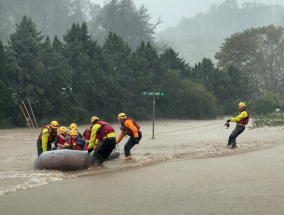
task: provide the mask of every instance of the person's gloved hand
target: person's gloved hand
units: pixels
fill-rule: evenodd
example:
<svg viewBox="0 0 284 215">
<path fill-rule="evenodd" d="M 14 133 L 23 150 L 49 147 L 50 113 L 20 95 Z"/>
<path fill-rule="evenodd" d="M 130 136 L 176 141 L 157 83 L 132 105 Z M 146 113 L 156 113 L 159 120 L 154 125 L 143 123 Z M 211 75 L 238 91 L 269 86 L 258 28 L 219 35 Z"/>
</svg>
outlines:
<svg viewBox="0 0 284 215">
<path fill-rule="evenodd" d="M 227 123 L 231 122 L 231 119 L 229 119 L 226 121 Z"/>
<path fill-rule="evenodd" d="M 137 137 L 138 138 L 134 138 L 134 140 L 135 144 L 139 144 L 139 138 Z"/>
<path fill-rule="evenodd" d="M 93 150 L 93 148 L 89 148 L 88 151 L 88 153 L 91 153 Z"/>
<path fill-rule="evenodd" d="M 230 127 L 230 123 L 229 122 L 231 121 L 227 120 L 225 124 L 225 125 L 228 129 Z"/>
</svg>

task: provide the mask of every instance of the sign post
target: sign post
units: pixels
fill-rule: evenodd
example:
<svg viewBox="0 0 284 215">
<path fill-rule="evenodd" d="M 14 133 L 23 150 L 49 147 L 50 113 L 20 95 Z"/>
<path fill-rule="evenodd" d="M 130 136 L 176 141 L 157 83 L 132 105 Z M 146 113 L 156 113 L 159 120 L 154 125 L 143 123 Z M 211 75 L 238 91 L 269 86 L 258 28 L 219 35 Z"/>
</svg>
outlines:
<svg viewBox="0 0 284 215">
<path fill-rule="evenodd" d="M 154 139 L 154 127 L 155 113 L 155 87 L 154 85 L 153 99 L 153 117 L 152 132 L 152 139 Z"/>
<path fill-rule="evenodd" d="M 154 91 L 152 92 L 143 92 L 142 94 L 146 96 L 148 95 L 149 96 L 153 96 L 153 115 L 152 130 L 152 139 L 154 139 L 154 129 L 155 113 L 155 96 L 164 96 L 167 94 L 164 92 L 156 92 L 155 89 L 155 85 L 154 87 Z"/>
</svg>

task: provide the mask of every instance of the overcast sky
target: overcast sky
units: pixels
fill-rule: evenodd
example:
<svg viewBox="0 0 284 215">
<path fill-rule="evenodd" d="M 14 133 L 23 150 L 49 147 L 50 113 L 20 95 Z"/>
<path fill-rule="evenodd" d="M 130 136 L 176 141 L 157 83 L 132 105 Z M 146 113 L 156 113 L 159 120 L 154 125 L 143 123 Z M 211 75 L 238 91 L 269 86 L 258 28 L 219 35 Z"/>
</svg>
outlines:
<svg viewBox="0 0 284 215">
<path fill-rule="evenodd" d="M 167 0 L 134 0 L 137 6 L 144 4 L 148 9 L 152 16 L 152 22 L 156 22 L 160 16 L 164 22 L 159 26 L 158 30 L 163 30 L 167 28 L 167 26 L 175 26 L 178 24 L 182 17 L 194 17 L 197 13 L 202 12 L 206 12 L 210 7 L 211 3 L 216 3 L 220 4 L 226 0 Z M 255 2 L 260 2 L 266 4 L 275 4 L 284 5 L 284 0 L 257 0 Z M 238 0 L 239 7 L 244 2 L 254 2 L 255 0 Z M 104 0 L 91 0 L 98 4 L 103 5 Z"/>
</svg>

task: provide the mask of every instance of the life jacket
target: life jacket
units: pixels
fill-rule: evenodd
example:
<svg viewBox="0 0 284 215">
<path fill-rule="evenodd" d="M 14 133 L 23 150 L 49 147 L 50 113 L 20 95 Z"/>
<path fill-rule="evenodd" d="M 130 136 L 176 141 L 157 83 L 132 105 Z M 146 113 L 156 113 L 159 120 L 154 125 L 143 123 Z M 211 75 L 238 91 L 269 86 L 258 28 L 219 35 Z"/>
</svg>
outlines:
<svg viewBox="0 0 284 215">
<path fill-rule="evenodd" d="M 47 128 L 48 130 L 49 135 L 48 139 L 48 143 L 53 143 L 55 140 L 57 136 L 57 132 L 53 132 L 51 128 L 51 125 L 46 125 L 48 126 L 44 126 L 40 133 L 38 137 L 38 140 L 39 138 L 41 142 L 42 140 L 42 134 L 43 130 Z"/>
<path fill-rule="evenodd" d="M 68 147 L 72 147 L 74 151 L 75 150 L 81 150 L 81 148 L 77 143 L 77 142 L 79 138 L 79 137 L 78 135 L 76 139 L 74 139 L 70 138 L 67 142 L 66 146 Z"/>
<path fill-rule="evenodd" d="M 140 127 L 134 120 L 130 118 L 126 118 L 123 122 L 122 125 L 121 130 L 123 130 L 125 134 L 129 136 L 133 136 L 134 135 L 132 130 L 130 128 L 126 127 L 124 123 L 125 123 L 126 120 L 131 120 L 134 125 L 137 129 L 138 131 L 140 128 Z"/>
<path fill-rule="evenodd" d="M 83 134 L 84 139 L 86 140 L 90 140 L 91 133 L 92 127 L 91 125 L 89 128 L 87 128 Z"/>
<path fill-rule="evenodd" d="M 243 125 L 243 126 L 248 124 L 249 120 L 249 112 L 248 111 L 244 111 L 247 112 L 247 117 L 242 119 L 243 120 L 238 121 L 237 124 L 239 124 Z M 238 114 L 240 115 L 243 111 Z"/>
<path fill-rule="evenodd" d="M 98 140 L 102 140 L 106 135 L 107 137 L 107 134 L 115 132 L 112 126 L 110 126 L 107 122 L 99 121 L 95 124 L 100 124 L 101 126 L 97 131 L 96 138 L 98 138 Z"/>
<path fill-rule="evenodd" d="M 64 136 L 60 134 L 58 140 L 59 138 L 59 140 L 58 144 L 60 144 L 64 145 L 67 140 L 68 140 L 69 136 L 65 136 L 64 138 Z"/>
</svg>

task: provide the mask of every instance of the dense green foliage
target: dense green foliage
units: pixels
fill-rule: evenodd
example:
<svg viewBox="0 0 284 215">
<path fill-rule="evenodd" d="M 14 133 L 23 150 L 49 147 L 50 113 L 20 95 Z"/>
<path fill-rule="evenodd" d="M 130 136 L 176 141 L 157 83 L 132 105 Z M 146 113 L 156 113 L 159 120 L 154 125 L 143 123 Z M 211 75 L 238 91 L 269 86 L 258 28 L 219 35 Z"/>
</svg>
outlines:
<svg viewBox="0 0 284 215">
<path fill-rule="evenodd" d="M 283 126 L 284 124 L 284 114 L 270 114 L 272 113 L 265 115 L 255 115 L 252 122 L 252 128 L 258 128 L 266 126 Z"/>
<path fill-rule="evenodd" d="M 224 108 L 225 114 L 230 114 L 235 111 L 239 101 L 248 101 L 252 96 L 251 86 L 249 81 L 247 75 L 240 70 L 233 66 L 229 66 L 228 68 L 220 70 L 220 69 L 214 67 L 214 65 L 210 59 L 203 58 L 202 62 L 195 65 L 191 70 L 189 76 L 193 81 L 202 85 L 208 90 L 206 91 L 212 92 L 218 99 L 218 104 Z"/>
<path fill-rule="evenodd" d="M 142 95 L 142 91 L 153 91 L 153 85 L 157 91 L 167 91 L 167 97 L 157 97 L 157 117 L 186 118 L 213 118 L 223 113 L 222 107 L 218 106 L 218 98 L 204 87 L 204 78 L 192 78 L 193 74 L 199 72 L 197 68 L 190 68 L 178 54 L 173 49 L 169 49 L 160 55 L 150 42 L 143 42 L 133 51 L 121 37 L 114 33 L 110 33 L 101 46 L 89 36 L 86 24 L 73 24 L 70 30 L 63 36 L 65 42 L 61 42 L 55 35 L 52 42 L 48 36 L 44 37 L 37 29 L 31 18 L 24 16 L 20 24 L 16 24 L 16 30 L 11 36 L 8 44 L 4 49 L 2 42 L 0 47 L 1 77 L 1 123 L 12 122 L 8 125 L 20 126 L 25 124 L 19 105 L 29 97 L 35 114 L 41 125 L 55 119 L 62 123 L 74 122 L 78 123 L 89 122 L 91 116 L 96 115 L 107 121 L 115 121 L 118 113 L 124 112 L 138 120 L 146 120 L 151 118 L 152 112 L 152 97 Z M 205 60 L 210 65 L 209 69 L 214 70 L 211 60 Z"/>
<path fill-rule="evenodd" d="M 254 99 L 249 100 L 248 105 L 250 108 L 251 112 L 255 114 L 256 115 L 263 115 L 275 113 L 276 109 L 284 110 L 284 101 L 279 98 L 280 97 L 272 93 L 267 93 L 261 97 Z"/>
<path fill-rule="evenodd" d="M 220 51 L 216 53 L 216 57 L 219 61 L 217 66 L 225 68 L 231 65 L 233 65 L 248 74 L 254 91 L 256 95 L 260 95 L 266 92 L 273 92 L 277 94 L 283 94 L 284 90 L 283 79 L 284 81 L 284 63 L 283 59 L 284 43 L 284 27 L 276 27 L 270 24 L 270 26 L 258 28 L 252 28 L 240 33 L 236 33 L 227 38 L 221 47 Z"/>
<path fill-rule="evenodd" d="M 213 118 L 220 115 L 236 113 L 238 103 L 242 101 L 247 102 L 248 109 L 252 115 L 264 115 L 272 113 L 277 109 L 284 110 L 284 105 L 282 100 L 284 73 L 283 56 L 284 32 L 282 27 L 271 26 L 250 29 L 227 38 L 216 54 L 217 68 L 210 59 L 206 58 L 192 67 L 173 49 L 164 44 L 163 49 L 157 47 L 153 42 L 156 24 L 149 24 L 150 16 L 144 6 L 136 8 L 132 0 L 112 0 L 107 2 L 103 8 L 92 4 L 87 0 L 77 0 L 55 1 L 51 0 L 45 10 L 66 9 L 66 14 L 61 13 L 62 19 L 54 28 L 57 17 L 46 17 L 45 12 L 33 10 L 36 23 L 25 15 L 19 24 L 11 25 L 15 22 L 14 15 L 18 10 L 9 8 L 9 3 L 0 2 L 0 17 L 3 21 L 0 25 L 0 37 L 5 39 L 0 44 L 0 128 L 25 125 L 25 120 L 19 107 L 22 102 L 29 98 L 40 125 L 48 123 L 52 120 L 57 120 L 61 123 L 88 123 L 91 116 L 96 115 L 106 121 L 114 121 L 118 113 L 123 112 L 138 120 L 150 120 L 152 113 L 152 96 L 142 96 L 142 91 L 153 91 L 153 86 L 158 91 L 165 91 L 167 96 L 156 97 L 156 116 L 160 118 L 204 119 Z M 240 9 L 234 5 L 235 0 L 226 0 L 227 6 L 236 12 Z M 30 4 L 35 0 L 30 0 L 23 5 Z M 215 11 L 222 11 L 219 7 Z M 39 29 L 43 29 L 43 33 Z"/>
<path fill-rule="evenodd" d="M 283 114 L 284 106 L 284 101 L 282 100 L 281 100 L 279 96 L 273 93 L 269 92 L 260 97 L 251 99 L 247 102 L 247 105 L 250 113 L 253 117 L 252 122 L 252 126 L 253 128 L 257 128 L 267 126 L 277 126 L 284 125 L 284 112 Z"/>
<path fill-rule="evenodd" d="M 0 40 L 0 90 L 1 94 L 0 105 L 0 128 L 11 127 L 12 127 L 13 123 L 11 117 L 13 114 L 12 110 L 15 108 L 12 102 L 12 94 L 9 90 L 7 83 L 8 74 L 8 67 L 7 69 L 8 60 L 5 55 L 4 50 L 4 48 L 2 43 Z"/>
</svg>

